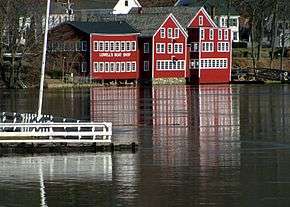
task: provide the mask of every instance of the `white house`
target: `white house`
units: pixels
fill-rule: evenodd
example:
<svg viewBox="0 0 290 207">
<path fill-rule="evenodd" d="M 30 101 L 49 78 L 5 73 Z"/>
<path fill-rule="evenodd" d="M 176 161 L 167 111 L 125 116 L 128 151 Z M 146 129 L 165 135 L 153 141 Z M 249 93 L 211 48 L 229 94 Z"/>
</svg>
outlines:
<svg viewBox="0 0 290 207">
<path fill-rule="evenodd" d="M 140 3 L 139 4 L 138 0 L 119 0 L 113 9 L 113 14 L 128 14 L 131 10 L 133 8 L 140 8 L 142 7 Z"/>
<path fill-rule="evenodd" d="M 232 32 L 233 42 L 238 42 L 240 41 L 239 34 L 239 20 L 240 16 L 238 15 L 230 15 L 229 28 L 230 28 Z M 226 28 L 228 23 L 228 16 L 226 15 L 219 15 L 214 17 L 216 21 L 215 21 L 218 25 L 219 26 L 223 28 Z"/>
</svg>

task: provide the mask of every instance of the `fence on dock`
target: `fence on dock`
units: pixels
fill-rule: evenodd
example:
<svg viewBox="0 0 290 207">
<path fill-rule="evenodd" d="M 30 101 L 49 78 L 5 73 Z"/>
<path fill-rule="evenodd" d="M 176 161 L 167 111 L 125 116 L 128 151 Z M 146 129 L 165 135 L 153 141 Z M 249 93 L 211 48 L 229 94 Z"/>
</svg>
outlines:
<svg viewBox="0 0 290 207">
<path fill-rule="evenodd" d="M 70 143 L 111 143 L 112 133 L 112 123 L 106 122 L 101 123 L 87 122 L 81 122 L 80 120 L 60 118 L 55 118 L 49 115 L 44 115 L 39 119 L 36 114 L 27 114 L 11 113 L 3 112 L 0 117 L 0 143 Z M 24 140 L 23 138 L 34 138 Z M 13 140 L 10 138 L 18 138 Z"/>
</svg>

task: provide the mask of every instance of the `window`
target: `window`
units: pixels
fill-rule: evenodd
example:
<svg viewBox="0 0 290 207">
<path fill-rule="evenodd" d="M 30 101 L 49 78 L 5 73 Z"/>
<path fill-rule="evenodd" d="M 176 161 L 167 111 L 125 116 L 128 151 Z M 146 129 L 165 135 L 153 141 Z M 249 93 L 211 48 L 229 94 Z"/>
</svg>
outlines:
<svg viewBox="0 0 290 207">
<path fill-rule="evenodd" d="M 200 36 L 201 40 L 204 40 L 204 29 L 201 29 L 200 32 Z"/>
<path fill-rule="evenodd" d="M 100 72 L 104 72 L 104 63 L 100 62 L 102 63 L 99 63 L 99 70 Z"/>
<path fill-rule="evenodd" d="M 218 52 L 229 52 L 229 43 L 227 42 L 219 42 L 218 45 Z"/>
<path fill-rule="evenodd" d="M 114 42 L 110 42 L 110 51 L 113 52 L 115 51 L 115 46 Z"/>
<path fill-rule="evenodd" d="M 131 62 L 127 62 L 126 65 L 126 70 L 127 72 L 131 72 Z"/>
<path fill-rule="evenodd" d="M 132 62 L 131 68 L 132 70 L 132 72 L 136 72 L 136 62 Z"/>
<path fill-rule="evenodd" d="M 149 71 L 149 61 L 144 61 L 144 69 L 145 73 L 147 71 Z M 158 63 L 157 64 L 158 66 Z"/>
<path fill-rule="evenodd" d="M 173 50 L 172 45 L 173 47 L 172 43 L 168 43 L 167 48 L 167 50 L 168 54 L 172 54 Z"/>
<path fill-rule="evenodd" d="M 199 16 L 199 26 L 203 26 L 203 16 Z"/>
<path fill-rule="evenodd" d="M 98 41 L 95 41 L 94 44 L 94 51 L 98 51 Z M 78 49 L 77 51 L 79 51 Z"/>
<path fill-rule="evenodd" d="M 169 66 L 168 69 L 171 70 L 173 69 L 173 64 L 172 63 L 174 62 L 170 61 L 166 61 L 166 64 L 167 62 Z M 165 69 L 166 69 L 166 68 L 165 67 Z"/>
<path fill-rule="evenodd" d="M 215 68 L 216 67 L 216 63 L 215 65 L 216 61 L 214 60 L 212 60 L 212 67 Z"/>
<path fill-rule="evenodd" d="M 116 42 L 115 43 L 115 51 L 118 52 L 120 51 L 120 42 L 118 41 Z"/>
<path fill-rule="evenodd" d="M 227 60 L 224 60 L 224 68 L 227 68 Z"/>
<path fill-rule="evenodd" d="M 179 32 L 180 32 L 179 28 L 175 28 L 174 31 L 174 36 L 175 38 L 179 38 Z"/>
<path fill-rule="evenodd" d="M 181 66 L 180 61 L 177 61 L 176 64 L 176 69 L 179 70 L 181 69 Z"/>
<path fill-rule="evenodd" d="M 161 62 L 159 61 L 157 61 L 157 69 L 161 69 Z M 148 62 L 148 61 L 147 60 L 147 62 Z"/>
<path fill-rule="evenodd" d="M 120 72 L 120 62 L 117 62 L 115 68 L 116 66 L 116 72 Z"/>
<path fill-rule="evenodd" d="M 87 62 L 82 62 L 81 65 L 81 72 L 85 73 L 86 71 L 87 73 Z"/>
<path fill-rule="evenodd" d="M 185 61 L 183 60 L 184 61 L 180 61 L 180 69 L 183 70 L 185 69 Z"/>
<path fill-rule="evenodd" d="M 136 41 L 132 41 L 131 44 L 132 51 L 136 51 Z"/>
<path fill-rule="evenodd" d="M 213 52 L 214 50 L 213 42 L 205 42 L 203 43 L 202 44 L 202 51 L 205 52 Z"/>
<path fill-rule="evenodd" d="M 122 62 L 121 65 L 121 72 L 125 72 L 126 68 L 125 62 Z"/>
<path fill-rule="evenodd" d="M 109 63 L 107 61 L 105 64 L 105 72 L 109 72 Z"/>
<path fill-rule="evenodd" d="M 94 72 L 98 72 L 99 70 L 99 66 L 98 62 L 94 62 Z"/>
<path fill-rule="evenodd" d="M 130 42 L 126 42 L 126 51 L 131 51 L 131 43 Z"/>
<path fill-rule="evenodd" d="M 121 50 L 122 52 L 125 51 L 125 42 L 122 41 L 121 44 Z"/>
<path fill-rule="evenodd" d="M 159 53 L 165 53 L 165 43 L 157 43 L 156 47 L 157 46 L 156 52 Z"/>
<path fill-rule="evenodd" d="M 233 32 L 233 39 L 234 41 L 238 41 L 238 32 Z"/>
<path fill-rule="evenodd" d="M 144 43 L 144 53 L 149 53 L 150 47 L 149 48 L 149 43 Z"/>
<path fill-rule="evenodd" d="M 165 28 L 161 28 L 160 30 L 160 34 L 161 38 L 165 38 Z"/>
<path fill-rule="evenodd" d="M 191 49 L 190 47 L 191 52 L 199 52 L 199 43 L 191 43 Z"/>
<path fill-rule="evenodd" d="M 165 61 L 164 65 L 164 69 L 167 70 L 169 69 L 169 62 L 167 61 Z"/>
<path fill-rule="evenodd" d="M 224 30 L 224 39 L 227 40 L 228 40 L 228 30 Z"/>
<path fill-rule="evenodd" d="M 105 43 L 105 49 L 104 47 L 105 51 L 109 51 L 109 42 L 107 40 Z"/>
<path fill-rule="evenodd" d="M 172 32 L 172 28 L 168 28 L 167 34 L 168 38 L 172 38 L 173 37 L 172 34 L 173 36 Z"/>
<path fill-rule="evenodd" d="M 221 19 L 221 27 L 225 27 L 226 26 L 225 22 L 225 18 L 223 16 Z"/>
<path fill-rule="evenodd" d="M 81 51 L 81 42 L 77 41 L 79 42 L 76 42 L 76 51 Z M 98 49 L 98 48 L 99 47 L 95 48 Z M 54 47 L 53 49 L 55 49 Z"/>
<path fill-rule="evenodd" d="M 125 0 L 125 6 L 128 7 L 128 0 Z"/>
<path fill-rule="evenodd" d="M 183 44 L 181 43 L 178 43 L 174 44 L 174 53 L 178 54 L 182 54 L 183 52 Z"/>
<path fill-rule="evenodd" d="M 212 40 L 214 39 L 214 30 L 212 29 L 210 29 L 210 35 L 209 39 Z"/>
<path fill-rule="evenodd" d="M 102 51 L 100 52 L 104 51 L 104 42 L 100 41 L 102 42 L 99 42 L 99 51 Z"/>
<path fill-rule="evenodd" d="M 114 72 L 115 70 L 115 63 L 111 62 L 110 65 L 110 72 Z"/>
<path fill-rule="evenodd" d="M 222 30 L 218 30 L 218 40 L 222 40 Z"/>
<path fill-rule="evenodd" d="M 204 66 L 204 60 L 201 60 L 201 65 L 200 63 L 202 69 Z"/>
<path fill-rule="evenodd" d="M 163 60 L 162 62 L 161 60 L 161 65 L 160 69 L 163 70 L 164 70 L 165 65 Z"/>
<path fill-rule="evenodd" d="M 86 41 L 82 41 L 82 51 L 87 51 L 87 42 Z"/>
</svg>

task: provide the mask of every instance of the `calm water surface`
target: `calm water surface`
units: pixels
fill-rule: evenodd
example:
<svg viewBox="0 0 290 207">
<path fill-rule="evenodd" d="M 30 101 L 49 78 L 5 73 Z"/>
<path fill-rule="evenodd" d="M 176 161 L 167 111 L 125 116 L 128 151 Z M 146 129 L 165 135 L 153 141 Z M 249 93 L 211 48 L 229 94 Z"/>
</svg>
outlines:
<svg viewBox="0 0 290 207">
<path fill-rule="evenodd" d="M 0 157 L 0 206 L 22 206 L 26 207 L 41 206 L 53 207 L 66 206 L 191 206 L 290 206 L 290 200 L 290 85 L 212 85 L 199 87 L 177 86 L 159 86 L 151 88 L 109 88 L 50 90 L 45 92 L 44 113 L 60 116 L 97 121 L 112 121 L 114 125 L 114 141 L 130 140 L 140 142 L 140 149 L 136 154 L 128 153 L 112 153 L 18 156 L 7 155 Z M 32 90 L 14 91 L 0 90 L 0 111 L 35 112 L 37 107 L 37 92 Z"/>
</svg>

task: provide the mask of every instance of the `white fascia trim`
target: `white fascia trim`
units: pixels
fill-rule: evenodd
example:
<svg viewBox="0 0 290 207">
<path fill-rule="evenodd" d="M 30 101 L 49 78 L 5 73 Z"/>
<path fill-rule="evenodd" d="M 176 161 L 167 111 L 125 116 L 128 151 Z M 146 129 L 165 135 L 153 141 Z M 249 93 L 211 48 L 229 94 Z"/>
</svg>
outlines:
<svg viewBox="0 0 290 207">
<path fill-rule="evenodd" d="M 137 7 L 141 8 L 142 6 L 139 2 L 138 0 L 134 0 L 137 5 Z"/>
<path fill-rule="evenodd" d="M 189 28 L 192 23 L 195 19 L 200 11 L 204 13 L 210 23 L 211 23 L 212 27 L 218 28 L 216 27 L 218 27 L 212 19 L 204 8 L 205 7 L 201 7 L 196 13 L 195 15 L 187 26 Z"/>
<path fill-rule="evenodd" d="M 113 34 L 99 33 L 91 33 L 91 35 L 95 35 L 106 36 L 127 36 L 136 35 L 140 35 L 140 33 L 134 33 L 120 34 Z"/>
</svg>

